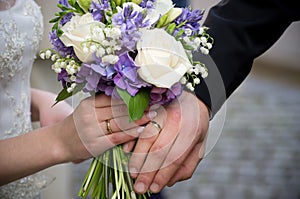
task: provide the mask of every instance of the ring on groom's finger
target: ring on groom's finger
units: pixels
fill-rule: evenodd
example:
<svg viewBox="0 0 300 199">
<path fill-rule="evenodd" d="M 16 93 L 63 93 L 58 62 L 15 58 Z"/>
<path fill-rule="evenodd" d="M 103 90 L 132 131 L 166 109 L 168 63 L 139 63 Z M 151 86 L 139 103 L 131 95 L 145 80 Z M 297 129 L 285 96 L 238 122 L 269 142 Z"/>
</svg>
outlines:
<svg viewBox="0 0 300 199">
<path fill-rule="evenodd" d="M 162 129 L 159 123 L 153 120 L 152 120 L 148 123 L 150 123 L 156 127 L 159 131 L 159 133 L 160 133 Z"/>
<path fill-rule="evenodd" d="M 106 125 L 106 129 L 108 133 L 108 134 L 112 134 L 113 132 L 111 128 L 110 120 L 105 120 Z"/>
</svg>

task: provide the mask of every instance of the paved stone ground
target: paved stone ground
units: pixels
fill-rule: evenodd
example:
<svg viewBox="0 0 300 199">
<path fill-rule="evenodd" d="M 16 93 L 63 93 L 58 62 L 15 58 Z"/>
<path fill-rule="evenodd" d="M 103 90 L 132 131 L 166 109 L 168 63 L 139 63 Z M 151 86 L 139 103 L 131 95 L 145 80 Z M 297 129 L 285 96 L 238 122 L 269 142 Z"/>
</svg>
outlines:
<svg viewBox="0 0 300 199">
<path fill-rule="evenodd" d="M 300 84 L 287 84 L 283 82 L 274 81 L 274 77 L 267 77 L 263 75 L 250 75 L 242 85 L 231 97 L 227 104 L 227 115 L 223 131 L 216 145 L 210 154 L 202 161 L 192 179 L 178 184 L 171 188 L 167 188 L 164 192 L 165 196 L 169 199 L 214 199 L 218 198 L 233 199 L 300 199 L 300 124 Z M 79 187 L 84 174 L 87 169 L 88 162 L 81 165 L 73 166 L 74 180 L 74 193 L 76 193 Z"/>
</svg>

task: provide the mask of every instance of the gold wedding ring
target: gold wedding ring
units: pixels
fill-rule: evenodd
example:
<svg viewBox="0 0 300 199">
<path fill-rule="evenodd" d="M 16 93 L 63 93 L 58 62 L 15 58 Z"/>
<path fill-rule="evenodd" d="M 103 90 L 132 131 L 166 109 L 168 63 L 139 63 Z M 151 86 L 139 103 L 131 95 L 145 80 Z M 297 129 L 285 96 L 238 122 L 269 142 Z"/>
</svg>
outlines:
<svg viewBox="0 0 300 199">
<path fill-rule="evenodd" d="M 160 125 L 160 124 L 153 120 L 152 119 L 149 123 L 153 124 L 159 131 L 160 133 L 162 129 Z"/>
<path fill-rule="evenodd" d="M 112 134 L 113 132 L 111 128 L 110 120 L 105 120 L 106 125 L 106 129 L 108 133 L 108 134 Z"/>
</svg>

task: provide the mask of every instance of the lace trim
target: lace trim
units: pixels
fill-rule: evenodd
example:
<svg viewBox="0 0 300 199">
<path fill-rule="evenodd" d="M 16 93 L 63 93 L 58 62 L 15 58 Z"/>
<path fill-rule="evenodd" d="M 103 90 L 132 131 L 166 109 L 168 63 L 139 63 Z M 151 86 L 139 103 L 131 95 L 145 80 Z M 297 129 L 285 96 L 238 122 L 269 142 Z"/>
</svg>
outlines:
<svg viewBox="0 0 300 199">
<path fill-rule="evenodd" d="M 54 179 L 47 176 L 41 173 L 37 173 L 37 174 L 32 175 L 21 179 L 17 181 L 10 183 L 2 187 L 0 187 L 0 198 L 3 199 L 31 199 L 35 198 L 40 195 L 40 190 L 48 186 Z"/>
</svg>

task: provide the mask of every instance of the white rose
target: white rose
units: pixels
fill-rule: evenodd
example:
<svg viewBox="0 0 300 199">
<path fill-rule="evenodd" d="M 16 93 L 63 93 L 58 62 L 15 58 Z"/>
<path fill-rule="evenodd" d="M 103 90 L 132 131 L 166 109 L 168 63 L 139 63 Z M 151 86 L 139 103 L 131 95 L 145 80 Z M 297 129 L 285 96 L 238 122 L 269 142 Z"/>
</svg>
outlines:
<svg viewBox="0 0 300 199">
<path fill-rule="evenodd" d="M 146 15 L 149 17 L 151 24 L 155 23 L 160 17 L 170 11 L 174 6 L 172 2 L 172 0 L 156 0 L 154 3 L 154 9 L 153 9 Z"/>
<path fill-rule="evenodd" d="M 135 60 L 136 64 L 140 67 L 138 71 L 139 76 L 145 81 L 154 85 L 158 87 L 169 88 L 174 84 L 179 81 L 188 70 L 193 67 L 190 62 L 182 45 L 181 42 L 177 41 L 174 37 L 168 34 L 165 30 L 159 29 L 154 29 L 150 30 L 142 30 L 142 36 L 141 41 L 137 42 L 137 47 L 138 53 Z"/>
<path fill-rule="evenodd" d="M 94 61 L 93 60 L 93 52 L 84 50 L 84 45 L 81 44 L 86 41 L 88 39 L 92 38 L 92 32 L 90 32 L 94 29 L 91 27 L 98 26 L 102 27 L 105 25 L 102 23 L 94 20 L 92 14 L 88 13 L 81 16 L 76 15 L 72 17 L 70 21 L 65 24 L 61 29 L 62 29 L 64 33 L 60 36 L 61 41 L 68 47 L 72 46 L 74 49 L 75 53 L 79 60 L 86 63 Z"/>
</svg>

